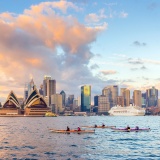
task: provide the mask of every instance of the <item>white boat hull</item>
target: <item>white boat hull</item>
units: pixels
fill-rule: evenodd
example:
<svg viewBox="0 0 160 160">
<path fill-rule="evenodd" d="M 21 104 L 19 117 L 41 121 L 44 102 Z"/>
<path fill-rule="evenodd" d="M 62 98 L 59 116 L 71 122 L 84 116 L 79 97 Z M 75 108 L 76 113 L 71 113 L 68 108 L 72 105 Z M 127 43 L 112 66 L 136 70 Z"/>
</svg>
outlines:
<svg viewBox="0 0 160 160">
<path fill-rule="evenodd" d="M 109 114 L 113 116 L 144 116 L 145 114 L 145 109 L 135 106 L 122 107 L 120 106 L 116 106 L 112 107 L 109 111 Z"/>
</svg>

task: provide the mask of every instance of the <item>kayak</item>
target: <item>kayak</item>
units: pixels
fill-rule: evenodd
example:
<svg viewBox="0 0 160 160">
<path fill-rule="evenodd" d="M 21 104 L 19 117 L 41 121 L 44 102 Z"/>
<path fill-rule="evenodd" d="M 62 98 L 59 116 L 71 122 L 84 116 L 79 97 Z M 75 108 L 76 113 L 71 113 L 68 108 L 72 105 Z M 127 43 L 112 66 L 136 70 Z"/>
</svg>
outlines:
<svg viewBox="0 0 160 160">
<path fill-rule="evenodd" d="M 152 130 L 149 128 L 141 128 L 137 129 L 133 128 L 129 129 L 121 128 L 110 128 L 114 131 L 121 132 L 137 132 L 148 131 Z"/>
<path fill-rule="evenodd" d="M 67 131 L 65 130 L 51 130 L 51 132 L 58 133 L 95 133 L 95 130 L 80 130 L 82 131 L 74 130 Z"/>
<path fill-rule="evenodd" d="M 115 128 L 117 126 L 82 126 L 82 128 Z"/>
</svg>

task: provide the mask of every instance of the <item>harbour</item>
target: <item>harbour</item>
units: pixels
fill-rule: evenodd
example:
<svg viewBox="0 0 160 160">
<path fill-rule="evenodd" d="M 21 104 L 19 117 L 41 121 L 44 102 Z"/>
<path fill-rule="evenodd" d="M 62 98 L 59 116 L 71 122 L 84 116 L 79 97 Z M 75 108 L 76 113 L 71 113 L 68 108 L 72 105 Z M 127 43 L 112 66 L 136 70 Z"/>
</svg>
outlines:
<svg viewBox="0 0 160 160">
<path fill-rule="evenodd" d="M 104 159 L 160 159 L 159 151 L 160 147 L 159 137 L 160 133 L 159 129 L 160 127 L 160 116 L 131 116 L 127 117 L 119 116 L 64 116 L 59 116 L 55 118 L 53 117 L 26 117 L 20 118 L 22 117 L 0 117 L 1 126 L 1 134 L 0 141 L 1 145 L 0 150 L 0 158 L 3 159 L 56 159 L 69 159 L 86 160 L 97 159 L 95 160 Z M 101 129 L 103 128 L 96 128 L 95 133 L 75 134 L 64 134 L 54 133 L 50 132 L 49 128 L 60 129 L 65 129 L 68 125 L 71 129 L 75 129 L 79 126 L 92 126 L 95 124 L 100 125 L 103 123 L 107 126 L 115 126 L 118 128 L 122 128 L 127 126 L 134 127 L 138 125 L 141 128 L 145 128 L 149 127 L 152 129 L 148 132 L 114 132 L 109 128 Z"/>
</svg>

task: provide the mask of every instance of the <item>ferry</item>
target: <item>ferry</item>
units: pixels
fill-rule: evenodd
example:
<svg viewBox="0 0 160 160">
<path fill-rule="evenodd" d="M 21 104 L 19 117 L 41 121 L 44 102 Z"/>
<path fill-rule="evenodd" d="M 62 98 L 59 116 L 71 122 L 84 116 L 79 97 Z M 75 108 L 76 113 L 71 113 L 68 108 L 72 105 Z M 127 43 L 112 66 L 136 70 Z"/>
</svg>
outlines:
<svg viewBox="0 0 160 160">
<path fill-rule="evenodd" d="M 45 117 L 57 117 L 57 115 L 55 113 L 51 112 L 50 113 L 49 111 L 45 113 Z"/>
<path fill-rule="evenodd" d="M 145 109 L 138 106 L 132 105 L 124 107 L 118 105 L 113 107 L 107 112 L 111 115 L 114 116 L 144 116 L 145 114 Z"/>
</svg>

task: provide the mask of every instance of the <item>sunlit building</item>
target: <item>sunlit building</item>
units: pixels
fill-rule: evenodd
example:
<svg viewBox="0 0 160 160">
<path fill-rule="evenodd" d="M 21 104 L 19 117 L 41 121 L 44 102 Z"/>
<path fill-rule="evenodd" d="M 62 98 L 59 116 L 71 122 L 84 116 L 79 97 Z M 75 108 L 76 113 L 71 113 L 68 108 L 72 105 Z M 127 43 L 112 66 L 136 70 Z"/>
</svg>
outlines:
<svg viewBox="0 0 160 160">
<path fill-rule="evenodd" d="M 27 115 L 31 115 L 44 116 L 47 111 L 51 111 L 51 110 L 47 105 L 45 101 L 42 96 L 41 97 L 39 93 L 38 92 L 36 88 L 35 90 L 33 90 L 31 94 L 30 94 L 25 102 L 24 107 L 26 117 Z"/>
<path fill-rule="evenodd" d="M 21 107 L 17 97 L 14 93 L 15 92 L 11 91 L 8 96 L 7 99 L 4 104 L 0 110 L 0 115 L 17 115 L 21 114 Z"/>
<path fill-rule="evenodd" d="M 124 107 L 124 97 L 122 96 L 118 96 L 117 99 L 117 105 Z"/>
<path fill-rule="evenodd" d="M 114 86 L 109 86 L 105 87 L 102 91 L 102 95 L 106 95 L 104 96 L 108 97 L 110 105 L 110 108 L 116 105 L 117 103 L 118 90 L 118 86 L 116 85 L 112 85 Z"/>
<path fill-rule="evenodd" d="M 121 88 L 120 91 L 120 95 L 124 97 L 124 106 L 130 106 L 130 90 L 125 88 Z"/>
<path fill-rule="evenodd" d="M 51 79 L 51 76 L 44 76 L 43 85 L 43 94 L 44 98 L 46 95 L 49 99 L 49 107 L 51 104 L 51 95 L 56 94 L 56 80 Z"/>
<path fill-rule="evenodd" d="M 90 112 L 91 104 L 91 86 L 89 85 L 83 85 L 85 86 L 81 86 L 81 111 L 84 112 Z"/>
<path fill-rule="evenodd" d="M 142 98 L 141 91 L 139 90 L 134 90 L 133 95 L 133 104 L 140 107 L 142 106 Z"/>
<path fill-rule="evenodd" d="M 52 112 L 57 113 L 58 114 L 63 112 L 64 110 L 64 108 L 62 106 L 62 95 L 60 94 L 55 94 L 51 95 L 51 100 Z"/>
</svg>

